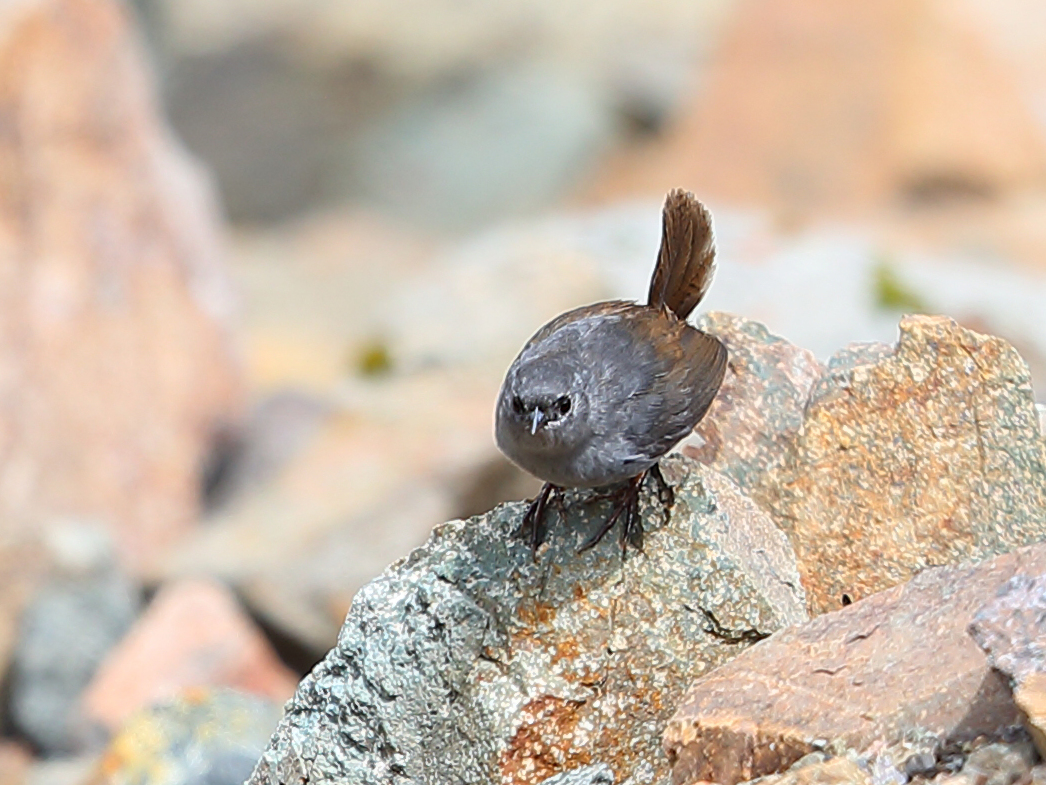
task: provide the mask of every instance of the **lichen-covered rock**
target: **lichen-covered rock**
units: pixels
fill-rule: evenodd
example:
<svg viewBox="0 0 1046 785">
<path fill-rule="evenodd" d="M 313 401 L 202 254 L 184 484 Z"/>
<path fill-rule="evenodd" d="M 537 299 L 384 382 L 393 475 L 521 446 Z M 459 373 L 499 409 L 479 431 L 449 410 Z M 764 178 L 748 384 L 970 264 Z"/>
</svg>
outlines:
<svg viewBox="0 0 1046 785">
<path fill-rule="evenodd" d="M 642 511 L 647 532 L 643 553 L 623 557 L 614 535 L 583 555 L 575 549 L 608 512 L 607 501 L 586 503 L 587 494 L 569 493 L 565 513 L 552 516 L 549 539 L 534 561 L 526 544 L 511 537 L 525 509 L 521 503 L 503 505 L 487 515 L 437 526 L 428 542 L 358 592 L 336 646 L 301 684 L 250 782 L 254 785 L 307 782 L 402 783 L 538 783 L 551 775 L 599 761 L 642 784 L 668 773 L 660 747 L 660 732 L 677 696 L 698 675 L 727 660 L 762 635 L 805 618 L 804 601 L 789 543 L 771 521 L 727 479 L 682 457 L 665 461 L 665 475 L 676 488 L 676 501 L 666 525 L 652 499 L 644 499 Z"/>
<path fill-rule="evenodd" d="M 685 446 L 684 452 L 734 478 L 789 537 L 795 549 L 811 613 L 821 613 L 905 581 L 924 568 L 987 558 L 1046 537 L 1046 452 L 1026 364 L 1007 342 L 965 329 L 947 317 L 913 316 L 901 320 L 899 344 L 854 344 L 833 355 L 818 379 L 810 383 L 814 366 L 804 352 L 744 320 L 713 314 L 706 318 L 707 328 L 729 343 L 732 369 L 713 408 L 696 433 L 706 444 Z"/>
<path fill-rule="evenodd" d="M 1002 339 L 966 330 L 947 317 L 913 316 L 901 320 L 899 341 L 893 352 L 850 352 L 845 362 L 829 363 L 828 373 L 814 387 L 794 452 L 776 478 L 778 498 L 773 505 L 774 516 L 794 545 L 812 613 L 839 608 L 846 594 L 852 601 L 905 581 L 926 567 L 986 558 L 1046 538 L 1046 444 L 1041 437 L 1028 368 L 1016 351 Z"/>
<path fill-rule="evenodd" d="M 240 785 L 248 775 L 279 715 L 279 705 L 261 697 L 226 689 L 197 688 L 185 692 L 176 699 L 141 711 L 131 717 L 114 738 L 100 761 L 94 776 L 88 781 L 95 785 Z"/>
<path fill-rule="evenodd" d="M 612 769 L 605 764 L 595 764 L 555 775 L 543 781 L 540 785 L 614 785 L 615 779 Z"/>
<path fill-rule="evenodd" d="M 683 453 L 729 476 L 747 496 L 764 506 L 772 492 L 767 486 L 770 472 L 782 465 L 791 442 L 802 427 L 804 411 L 812 387 L 825 371 L 812 353 L 772 333 L 761 323 L 722 312 L 710 312 L 700 318 L 696 326 L 720 339 L 728 348 L 729 364 L 723 383 L 709 412 L 680 447 Z"/>
</svg>

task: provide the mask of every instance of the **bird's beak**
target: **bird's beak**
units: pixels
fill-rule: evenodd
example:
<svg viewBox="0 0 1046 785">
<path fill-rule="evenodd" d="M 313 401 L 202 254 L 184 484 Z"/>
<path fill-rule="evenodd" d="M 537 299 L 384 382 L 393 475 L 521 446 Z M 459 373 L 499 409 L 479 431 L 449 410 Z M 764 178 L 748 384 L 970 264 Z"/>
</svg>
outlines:
<svg viewBox="0 0 1046 785">
<path fill-rule="evenodd" d="M 531 432 L 532 435 L 536 434 L 537 429 L 542 425 L 546 418 L 544 414 L 540 408 L 535 407 L 532 415 Z"/>
</svg>

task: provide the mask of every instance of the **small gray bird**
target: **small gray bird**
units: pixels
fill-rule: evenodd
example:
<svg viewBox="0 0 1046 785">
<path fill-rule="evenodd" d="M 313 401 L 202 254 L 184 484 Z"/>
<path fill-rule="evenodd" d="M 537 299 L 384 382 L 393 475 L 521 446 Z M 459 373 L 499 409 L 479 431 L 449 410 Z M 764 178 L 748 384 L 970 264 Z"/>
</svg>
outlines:
<svg viewBox="0 0 1046 785">
<path fill-rule="evenodd" d="M 693 429 L 709 408 L 721 384 L 727 363 L 727 350 L 719 340 L 687 324 L 685 320 L 703 298 L 713 278 L 715 253 L 710 215 L 690 192 L 673 190 L 664 204 L 661 246 L 645 305 L 623 301 L 608 301 L 572 310 L 551 320 L 529 340 L 509 368 L 497 402 L 495 436 L 499 448 L 512 461 L 546 483 L 525 514 L 517 535 L 528 539 L 535 553 L 546 535 L 545 516 L 550 497 L 567 487 L 594 488 L 613 486 L 614 508 L 603 525 L 579 549 L 591 548 L 623 517 L 621 544 L 641 548 L 643 531 L 638 511 L 639 495 L 645 477 L 653 479 L 666 513 L 674 498 L 658 467 L 658 460 Z"/>
</svg>

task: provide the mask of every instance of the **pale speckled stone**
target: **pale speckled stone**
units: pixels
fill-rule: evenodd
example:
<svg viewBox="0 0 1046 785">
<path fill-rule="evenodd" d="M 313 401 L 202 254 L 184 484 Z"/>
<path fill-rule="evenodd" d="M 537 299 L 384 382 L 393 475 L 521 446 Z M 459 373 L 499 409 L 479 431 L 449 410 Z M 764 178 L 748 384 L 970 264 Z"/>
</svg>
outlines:
<svg viewBox="0 0 1046 785">
<path fill-rule="evenodd" d="M 880 345 L 854 347 L 830 362 L 826 374 L 814 387 L 793 452 L 775 478 L 778 494 L 771 511 L 794 545 L 812 614 L 840 607 L 843 595 L 855 600 L 907 580 L 926 567 L 986 558 L 1046 538 L 1046 457 L 1027 365 L 1005 340 L 965 330 L 948 317 L 912 316 L 901 319 L 899 344 L 890 352 Z"/>
<path fill-rule="evenodd" d="M 643 554 L 631 552 L 624 563 L 614 534 L 591 551 L 577 555 L 576 547 L 607 512 L 606 502 L 584 505 L 580 493 L 568 496 L 568 521 L 552 517 L 548 544 L 533 562 L 527 545 L 510 537 L 525 508 L 521 503 L 504 505 L 485 515 L 436 527 L 428 542 L 358 592 L 336 647 L 301 684 L 250 782 L 254 785 L 289 782 L 420 783 L 537 783 L 554 774 L 599 761 L 638 784 L 657 780 L 668 773 L 659 734 L 677 698 L 694 678 L 733 657 L 757 636 L 803 620 L 805 603 L 790 546 L 768 517 L 725 478 L 680 456 L 665 462 L 665 475 L 676 488 L 676 503 L 667 526 L 646 496 L 642 507 L 647 532 Z M 716 636 L 708 613 L 721 625 Z"/>
<path fill-rule="evenodd" d="M 720 339 L 728 349 L 728 367 L 720 390 L 707 415 L 678 447 L 684 454 L 730 477 L 746 495 L 765 507 L 774 490 L 768 486 L 769 473 L 782 465 L 791 441 L 802 427 L 804 409 L 812 387 L 825 371 L 813 354 L 768 331 L 761 323 L 723 312 L 710 312 L 700 317 L 696 326 Z"/>
</svg>

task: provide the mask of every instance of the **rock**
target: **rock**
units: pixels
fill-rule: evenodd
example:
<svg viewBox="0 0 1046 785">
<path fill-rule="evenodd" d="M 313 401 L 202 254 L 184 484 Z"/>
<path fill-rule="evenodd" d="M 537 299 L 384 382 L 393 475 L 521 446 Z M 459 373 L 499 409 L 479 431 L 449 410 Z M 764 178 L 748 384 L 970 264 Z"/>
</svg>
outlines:
<svg viewBox="0 0 1046 785">
<path fill-rule="evenodd" d="M 794 545 L 812 614 L 839 608 L 845 596 L 853 601 L 905 581 L 926 567 L 985 558 L 1046 538 L 1046 446 L 1040 432 L 1027 367 L 1004 340 L 964 330 L 947 317 L 906 317 L 901 321 L 899 342 L 893 350 L 878 345 L 845 351 L 833 358 L 807 403 L 803 425 L 782 468 L 765 482 L 777 488 L 767 507 Z"/>
<path fill-rule="evenodd" d="M 997 739 L 1019 716 L 1004 678 L 992 669 L 965 629 L 975 611 L 1015 574 L 1040 572 L 1046 564 L 1046 544 L 1017 550 L 978 565 L 927 569 L 910 581 L 796 627 L 782 631 L 697 681 L 665 728 L 664 741 L 677 785 L 709 779 L 727 785 L 782 770 L 803 756 L 818 749 L 850 748 L 860 753 L 877 747 L 899 767 L 913 755 L 942 748 L 945 743 L 984 736 Z"/>
<path fill-rule="evenodd" d="M 1015 701 L 1024 714 L 1026 724 L 1041 755 L 1046 751 L 1046 575 L 1035 576 L 1019 575 L 1010 580 L 1000 591 L 998 595 L 979 610 L 970 625 L 969 630 L 974 639 L 986 652 L 993 667 L 1007 676 L 1013 684 Z"/>
<path fill-rule="evenodd" d="M 1033 575 L 1023 574 L 1014 577 L 1001 588 L 997 596 L 986 603 L 975 615 L 970 625 L 970 634 L 989 656 L 992 665 L 1018 684 L 1039 673 L 1046 673 L 1046 575 Z"/>
<path fill-rule="evenodd" d="M 679 448 L 685 454 L 729 476 L 745 494 L 766 508 L 773 490 L 764 487 L 771 473 L 782 466 L 792 443 L 802 427 L 805 408 L 813 385 L 821 376 L 824 369 L 812 354 L 771 333 L 760 323 L 721 312 L 710 312 L 696 322 L 699 328 L 719 338 L 728 348 L 729 364 L 723 383 L 709 412 Z"/>
<path fill-rule="evenodd" d="M 524 343 L 541 325 L 566 310 L 610 297 L 612 292 L 605 269 L 609 260 L 628 254 L 628 261 L 635 265 L 635 248 L 628 247 L 640 238 L 649 241 L 640 262 L 647 280 L 628 296 L 637 298 L 643 295 L 657 250 L 659 221 L 656 210 L 649 214 L 650 231 L 641 234 L 618 227 L 619 237 L 609 236 L 608 217 L 560 219 L 530 224 L 508 224 L 482 232 L 434 258 L 427 269 L 406 281 L 400 291 L 392 294 L 380 320 L 382 334 L 387 335 L 395 364 L 411 371 L 436 366 L 491 368 L 495 386 L 500 384 L 504 371 Z"/>
<path fill-rule="evenodd" d="M 1 741 L 0 746 L 0 785 L 23 785 L 27 782 L 31 761 L 31 757 L 27 750 L 18 744 L 10 741 Z M 608 785 L 613 785 L 612 781 Z"/>
<path fill-rule="evenodd" d="M 548 543 L 533 561 L 527 545 L 509 535 L 518 525 L 524 504 L 507 504 L 482 517 L 439 525 L 425 544 L 357 593 L 336 648 L 304 679 L 250 781 L 255 785 L 290 781 L 379 783 L 393 777 L 421 781 L 441 778 L 447 769 L 463 782 L 540 782 L 549 776 L 600 760 L 637 783 L 648 783 L 667 773 L 659 747 L 659 730 L 669 711 L 670 697 L 698 674 L 728 659 L 763 634 L 804 619 L 804 603 L 788 544 L 767 518 L 725 478 L 682 458 L 666 460 L 665 472 L 677 493 L 668 525 L 644 497 L 643 512 L 647 530 L 643 554 L 630 554 L 624 564 L 614 535 L 583 555 L 574 551 L 585 535 L 607 515 L 608 503 L 585 504 L 580 493 L 567 494 L 567 521 L 554 514 Z"/>
<path fill-rule="evenodd" d="M 377 124 L 348 155 L 341 175 L 370 203 L 411 223 L 438 229 L 460 230 L 482 226 L 494 219 L 529 213 L 554 202 L 575 183 L 578 173 L 587 170 L 610 145 L 616 132 L 614 108 L 588 78 L 546 64 L 525 63 L 504 67 L 488 67 L 456 80 L 451 90 L 435 92 L 426 100 L 416 100 Z"/>
<path fill-rule="evenodd" d="M 113 732 L 134 712 L 174 697 L 183 690 L 198 687 L 231 687 L 281 702 L 292 693 L 297 679 L 278 659 L 265 639 L 238 605 L 232 593 L 221 584 L 209 579 L 187 579 L 162 588 L 128 634 L 101 665 L 83 696 L 84 709 L 88 718 Z"/>
<path fill-rule="evenodd" d="M 80 697 L 99 665 L 135 620 L 140 602 L 139 589 L 116 566 L 112 542 L 103 530 L 81 524 L 69 524 L 52 530 L 51 550 L 55 565 L 51 579 L 35 594 L 22 616 L 11 681 L 10 713 L 15 726 L 47 756 L 84 752 L 96 743 L 80 708 Z"/>
<path fill-rule="evenodd" d="M 94 777 L 100 758 L 98 752 L 91 755 L 38 760 L 32 764 L 28 777 L 27 785 L 94 785 Z"/>
<path fill-rule="evenodd" d="M 712 410 L 683 447 L 685 453 L 733 477 L 790 537 L 797 554 L 811 613 L 820 613 L 899 583 L 926 567 L 983 558 L 1044 538 L 1046 521 L 1041 512 L 1046 495 L 1046 453 L 1026 368 L 1020 356 L 1002 340 L 965 330 L 947 317 L 904 317 L 896 347 L 878 343 L 855 344 L 835 354 L 816 383 L 811 381 L 817 366 L 809 354 L 767 333 L 761 325 L 713 312 L 702 323 L 730 345 L 732 369 Z"/>
<path fill-rule="evenodd" d="M 6 531 L 27 531 L 52 518 L 68 516 L 99 520 L 113 531 L 123 563 L 141 574 L 165 548 L 190 528 L 198 512 L 199 470 L 213 426 L 236 406 L 239 388 L 224 325 L 232 303 L 219 262 L 216 212 L 206 180 L 173 142 L 158 116 L 144 62 L 131 31 L 127 9 L 112 0 L 32 0 L 5 5 L 0 16 L 0 110 L 6 131 L 0 137 L 0 247 L 8 261 L 0 281 L 0 358 L 0 455 L 0 515 Z"/>
<path fill-rule="evenodd" d="M 613 770 L 605 764 L 592 765 L 555 775 L 543 781 L 541 785 L 614 785 L 615 781 Z"/>
<path fill-rule="evenodd" d="M 47 550 L 37 538 L 25 536 L 6 540 L 0 537 L 0 575 L 5 576 L 0 583 L 0 672 L 8 673 L 19 635 L 21 618 L 25 608 L 41 585 L 45 582 L 49 565 Z"/>
<path fill-rule="evenodd" d="M 271 480 L 312 438 L 332 412 L 332 406 L 326 401 L 298 390 L 284 389 L 263 398 L 257 402 L 244 423 L 230 432 L 218 449 L 211 465 L 206 472 L 205 496 L 209 507 L 218 508 L 228 505 L 233 498 L 244 494 Z"/>
<path fill-rule="evenodd" d="M 817 757 L 809 762 L 801 760 L 786 772 L 761 778 L 757 782 L 761 785 L 888 785 L 874 778 L 868 762 L 852 755 L 833 757 Z"/>
<path fill-rule="evenodd" d="M 358 358 L 367 350 L 389 342 L 379 329 L 390 300 L 425 270 L 433 252 L 433 241 L 358 209 L 345 208 L 325 211 L 277 228 L 239 229 L 230 240 L 230 272 L 245 304 L 242 317 L 247 375 L 253 389 L 269 394 L 292 388 L 327 397 L 346 377 L 358 375 Z M 392 370 L 396 370 L 396 353 L 388 346 L 393 361 Z"/>
<path fill-rule="evenodd" d="M 659 144 L 649 145 L 612 163 L 594 191 L 598 194 L 662 193 L 680 183 L 708 196 L 739 204 L 762 204 L 789 215 L 958 199 L 987 201 L 1003 193 L 1041 187 L 1046 169 L 1046 144 L 1036 120 L 1007 67 L 995 56 L 976 19 L 962 5 L 898 0 L 857 7 L 835 5 L 829 0 L 793 0 L 772 4 L 753 3 L 740 6 L 699 91 Z"/>
<path fill-rule="evenodd" d="M 963 767 L 961 775 L 970 778 L 971 782 L 987 785 L 1011 785 L 1011 783 L 1028 782 L 1031 776 L 1031 770 L 1037 758 L 1034 746 L 1030 744 L 1020 745 L 996 743 L 980 747 L 971 753 Z"/>
<path fill-rule="evenodd" d="M 194 689 L 183 693 L 177 700 L 137 713 L 127 721 L 113 740 L 99 765 L 93 782 L 108 785 L 240 785 L 250 773 L 280 715 L 280 705 L 258 696 L 227 689 Z"/>
<path fill-rule="evenodd" d="M 334 643 L 355 591 L 390 563 L 423 542 L 434 524 L 453 515 L 455 481 L 495 453 L 489 424 L 495 392 L 480 388 L 482 380 L 430 374 L 419 377 L 354 385 L 355 400 L 339 406 L 299 454 L 280 473 L 276 481 L 223 510 L 173 554 L 165 572 L 170 580 L 206 572 L 235 586 L 247 604 L 269 624 L 309 649 L 318 660 Z"/>
<path fill-rule="evenodd" d="M 716 30 L 724 8 L 675 0 L 657 0 L 640 9 L 626 0 L 577 0 L 566 10 L 533 0 L 468 10 L 434 0 L 414 1 L 406 14 L 374 0 L 360 0 L 350 14 L 335 0 L 322 0 L 303 6 L 265 0 L 232 3 L 219 12 L 207 3 L 142 0 L 154 21 L 156 46 L 164 62 L 172 121 L 190 146 L 215 168 L 233 219 L 254 222 L 286 218 L 321 203 L 373 198 L 394 206 L 420 206 L 429 219 L 449 212 L 460 226 L 462 212 L 482 217 L 495 205 L 517 213 L 527 205 L 544 206 L 566 191 L 598 148 L 611 139 L 656 127 L 673 108 L 690 80 L 692 62 Z"/>
</svg>

